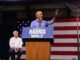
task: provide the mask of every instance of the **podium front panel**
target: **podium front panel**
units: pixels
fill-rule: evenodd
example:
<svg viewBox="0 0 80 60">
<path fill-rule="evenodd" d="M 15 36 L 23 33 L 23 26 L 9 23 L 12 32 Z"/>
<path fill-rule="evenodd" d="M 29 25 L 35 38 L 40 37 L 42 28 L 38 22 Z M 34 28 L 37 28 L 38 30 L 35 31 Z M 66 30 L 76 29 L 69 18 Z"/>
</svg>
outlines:
<svg viewBox="0 0 80 60">
<path fill-rule="evenodd" d="M 54 34 L 53 30 L 55 30 L 51 27 L 38 28 L 33 28 L 27 27 L 23 27 L 22 30 L 22 38 L 25 39 L 33 39 L 37 38 L 41 39 L 39 38 L 46 39 L 53 39 L 54 38 Z"/>
</svg>

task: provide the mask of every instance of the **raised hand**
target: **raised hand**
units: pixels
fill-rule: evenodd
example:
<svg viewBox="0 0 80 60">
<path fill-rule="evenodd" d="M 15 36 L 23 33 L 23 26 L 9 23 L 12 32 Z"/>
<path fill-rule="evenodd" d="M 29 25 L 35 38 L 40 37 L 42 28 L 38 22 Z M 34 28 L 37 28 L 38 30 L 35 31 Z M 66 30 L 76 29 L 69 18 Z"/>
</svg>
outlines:
<svg viewBox="0 0 80 60">
<path fill-rule="evenodd" d="M 55 16 L 57 16 L 59 11 L 59 9 L 56 9 L 55 12 Z"/>
</svg>

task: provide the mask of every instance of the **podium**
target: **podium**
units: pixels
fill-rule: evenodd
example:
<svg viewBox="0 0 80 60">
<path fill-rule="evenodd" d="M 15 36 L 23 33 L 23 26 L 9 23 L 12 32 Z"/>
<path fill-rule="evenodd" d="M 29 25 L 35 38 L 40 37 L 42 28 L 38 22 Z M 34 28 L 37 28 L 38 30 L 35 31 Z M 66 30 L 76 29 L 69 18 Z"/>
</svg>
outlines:
<svg viewBox="0 0 80 60">
<path fill-rule="evenodd" d="M 48 27 L 40 28 L 41 27 L 37 28 L 23 27 L 22 30 L 22 37 L 25 42 L 26 50 L 26 60 L 50 60 L 50 54 L 51 46 L 50 42 L 54 41 L 53 40 L 53 28 L 52 27 Z"/>
</svg>

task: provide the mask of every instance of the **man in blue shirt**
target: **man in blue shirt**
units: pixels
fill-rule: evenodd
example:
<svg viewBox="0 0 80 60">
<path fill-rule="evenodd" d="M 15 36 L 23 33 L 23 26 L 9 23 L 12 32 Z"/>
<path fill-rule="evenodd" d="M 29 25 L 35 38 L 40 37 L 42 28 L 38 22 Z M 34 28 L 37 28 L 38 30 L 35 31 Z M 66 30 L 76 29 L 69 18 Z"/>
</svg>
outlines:
<svg viewBox="0 0 80 60">
<path fill-rule="evenodd" d="M 58 15 L 58 9 L 56 9 L 55 14 L 55 16 L 50 20 L 52 21 L 47 21 L 43 20 L 43 12 L 41 11 L 37 11 L 36 14 L 36 20 L 32 21 L 30 27 L 47 27 L 52 24 L 53 24 L 54 21 L 56 16 Z"/>
<path fill-rule="evenodd" d="M 50 50 L 49 52 L 50 48 L 50 44 L 51 43 L 47 42 L 40 41 L 42 42 L 36 41 L 38 42 L 29 42 L 27 46 L 29 45 L 29 48 L 27 51 L 27 55 L 28 53 L 27 58 L 27 59 L 32 60 L 30 59 L 37 60 L 49 60 L 50 54 Z M 43 12 L 41 11 L 37 11 L 36 14 L 36 20 L 32 21 L 30 27 L 34 27 L 32 28 L 39 27 L 47 27 L 52 24 L 53 24 L 54 21 L 56 16 L 57 16 L 58 12 L 58 10 L 55 11 L 55 16 L 50 20 L 52 21 L 47 21 L 43 20 Z M 33 48 L 33 50 L 31 52 L 29 49 L 30 49 Z M 43 40 L 45 41 L 47 39 Z M 34 57 L 33 55 L 34 53 Z M 40 39 L 39 38 L 39 40 L 40 40 Z M 30 55 L 29 56 L 29 54 L 30 54 Z"/>
</svg>

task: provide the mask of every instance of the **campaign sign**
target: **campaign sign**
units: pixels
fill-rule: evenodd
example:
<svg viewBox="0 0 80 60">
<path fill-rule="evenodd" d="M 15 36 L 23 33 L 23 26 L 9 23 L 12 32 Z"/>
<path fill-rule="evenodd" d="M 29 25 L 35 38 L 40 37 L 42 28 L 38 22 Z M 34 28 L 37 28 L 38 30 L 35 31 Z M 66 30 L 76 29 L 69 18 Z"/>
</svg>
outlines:
<svg viewBox="0 0 80 60">
<path fill-rule="evenodd" d="M 22 30 L 22 38 L 53 38 L 53 28 L 51 27 L 47 27 L 41 28 L 43 27 L 35 28 L 27 27 L 23 27 Z"/>
</svg>

